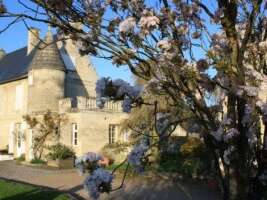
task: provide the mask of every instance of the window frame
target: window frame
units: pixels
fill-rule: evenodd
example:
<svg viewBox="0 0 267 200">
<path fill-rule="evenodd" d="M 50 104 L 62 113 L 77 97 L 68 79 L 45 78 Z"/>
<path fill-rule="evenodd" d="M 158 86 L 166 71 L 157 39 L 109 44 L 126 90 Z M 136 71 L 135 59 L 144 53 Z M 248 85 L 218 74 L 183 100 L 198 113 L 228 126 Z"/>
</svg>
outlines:
<svg viewBox="0 0 267 200">
<path fill-rule="evenodd" d="M 117 139 L 118 124 L 109 124 L 108 133 L 108 140 L 109 144 L 113 144 L 116 143 Z"/>
<path fill-rule="evenodd" d="M 78 141 L 78 124 L 76 123 L 72 123 L 72 145 L 74 146 L 78 146 L 79 142 Z"/>
</svg>

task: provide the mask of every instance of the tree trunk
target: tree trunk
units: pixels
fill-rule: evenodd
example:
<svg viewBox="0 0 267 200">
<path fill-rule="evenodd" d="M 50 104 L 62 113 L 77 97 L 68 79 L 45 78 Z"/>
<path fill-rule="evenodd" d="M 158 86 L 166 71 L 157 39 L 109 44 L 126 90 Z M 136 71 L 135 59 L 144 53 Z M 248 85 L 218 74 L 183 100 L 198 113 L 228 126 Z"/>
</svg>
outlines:
<svg viewBox="0 0 267 200">
<path fill-rule="evenodd" d="M 239 169 L 241 168 L 238 168 L 234 169 L 230 169 L 229 186 L 228 185 L 229 189 L 228 198 L 230 200 L 249 200 L 250 185 L 249 181 L 249 177 L 247 173 L 244 173 L 244 170 Z"/>
</svg>

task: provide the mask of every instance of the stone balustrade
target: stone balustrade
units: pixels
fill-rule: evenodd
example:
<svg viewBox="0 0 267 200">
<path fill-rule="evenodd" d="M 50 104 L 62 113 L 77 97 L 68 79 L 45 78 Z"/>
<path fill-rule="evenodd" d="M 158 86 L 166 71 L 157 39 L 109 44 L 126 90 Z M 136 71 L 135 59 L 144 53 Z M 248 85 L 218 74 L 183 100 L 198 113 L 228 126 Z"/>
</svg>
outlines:
<svg viewBox="0 0 267 200">
<path fill-rule="evenodd" d="M 122 112 L 121 103 L 122 102 L 117 102 L 109 101 L 105 104 L 104 108 L 100 109 L 96 104 L 96 98 L 92 97 L 86 97 L 78 96 L 75 98 L 65 98 L 60 100 L 59 103 L 59 108 L 60 112 L 64 112 L 69 111 L 76 109 L 81 110 L 94 110 L 98 109 L 101 110 Z"/>
</svg>

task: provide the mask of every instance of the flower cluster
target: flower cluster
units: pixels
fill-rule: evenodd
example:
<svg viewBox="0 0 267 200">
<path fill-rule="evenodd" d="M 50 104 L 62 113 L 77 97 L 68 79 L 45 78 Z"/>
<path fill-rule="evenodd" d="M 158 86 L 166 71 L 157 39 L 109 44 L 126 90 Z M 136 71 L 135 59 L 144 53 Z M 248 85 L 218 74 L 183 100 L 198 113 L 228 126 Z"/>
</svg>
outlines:
<svg viewBox="0 0 267 200">
<path fill-rule="evenodd" d="M 138 86 L 132 86 L 127 82 L 121 79 L 117 79 L 113 81 L 108 78 L 102 78 L 98 80 L 96 84 L 97 104 L 98 107 L 103 108 L 105 103 L 109 100 L 123 100 L 122 104 L 122 108 L 124 112 L 130 112 L 135 99 L 137 99 L 140 94 L 142 90 L 142 87 Z"/>
<path fill-rule="evenodd" d="M 169 121 L 170 114 L 168 113 L 157 113 L 156 118 L 157 122 L 156 120 L 156 127 L 157 131 L 156 131 L 159 135 L 159 137 L 161 137 L 165 136 L 167 131 L 168 131 L 168 128 L 170 124 L 170 119 Z"/>
<path fill-rule="evenodd" d="M 148 150 L 149 148 L 149 144 L 148 139 L 142 139 L 139 143 L 135 145 L 131 152 L 129 153 L 128 157 L 128 161 L 130 165 L 134 167 L 137 171 L 140 171 L 142 168 L 142 160 L 144 156 Z"/>
<path fill-rule="evenodd" d="M 239 86 L 237 92 L 236 90 L 236 95 L 240 97 L 244 95 L 247 95 L 249 97 L 257 97 L 259 92 L 259 87 L 249 86 Z"/>
<path fill-rule="evenodd" d="M 232 128 L 228 130 L 227 133 L 223 135 L 223 140 L 226 142 L 230 141 L 231 139 L 239 135 L 239 131 L 237 130 L 238 129 Z"/>
<path fill-rule="evenodd" d="M 167 51 L 171 49 L 171 45 L 170 41 L 166 40 L 161 40 L 157 43 L 157 47 L 162 50 L 165 51 Z"/>
<path fill-rule="evenodd" d="M 143 13 L 143 15 L 140 20 L 139 22 L 142 32 L 146 35 L 150 33 L 153 29 L 157 28 L 160 22 L 159 18 L 154 15 L 153 12 L 149 11 L 150 10 L 145 10 Z"/>
<path fill-rule="evenodd" d="M 98 162 L 103 159 L 100 155 L 97 154 L 92 152 L 89 152 L 87 153 L 81 157 L 77 158 L 75 161 L 75 165 L 78 169 L 80 174 L 82 175 L 83 174 L 87 171 L 88 171 L 92 172 L 95 168 L 99 167 Z"/>
<path fill-rule="evenodd" d="M 91 173 L 90 174 L 85 180 L 84 182 L 84 186 L 90 197 L 94 199 L 98 199 L 100 193 L 106 192 L 110 192 L 111 188 L 111 185 L 113 178 L 112 174 L 105 170 L 100 167 L 100 161 L 103 160 L 102 156 L 92 152 L 87 153 L 81 157 L 76 159 L 75 161 L 75 165 L 78 169 L 81 175 L 87 172 Z"/>
<path fill-rule="evenodd" d="M 94 170 L 92 174 L 86 178 L 84 182 L 84 186 L 90 197 L 94 199 L 98 199 L 100 194 L 101 193 L 105 192 L 109 193 L 111 190 L 111 186 L 113 178 L 113 175 L 109 172 L 108 171 L 101 168 L 97 168 L 99 169 Z"/>
<path fill-rule="evenodd" d="M 265 53 L 267 50 L 267 40 L 260 42 L 259 45 L 260 50 L 264 51 Z"/>
<path fill-rule="evenodd" d="M 218 141 L 222 141 L 223 137 L 223 135 L 225 132 L 225 127 L 229 126 L 232 122 L 232 119 L 228 118 L 224 118 L 219 127 L 216 131 L 212 132 L 211 135 L 213 135 L 216 140 Z"/>
<path fill-rule="evenodd" d="M 224 162 L 228 165 L 230 165 L 231 155 L 234 151 L 236 149 L 232 146 L 231 146 L 225 150 L 223 156 Z"/>
<path fill-rule="evenodd" d="M 136 25 L 136 19 L 133 17 L 129 17 L 127 18 L 119 24 L 119 32 L 122 33 L 129 33 L 133 32 Z"/>
</svg>

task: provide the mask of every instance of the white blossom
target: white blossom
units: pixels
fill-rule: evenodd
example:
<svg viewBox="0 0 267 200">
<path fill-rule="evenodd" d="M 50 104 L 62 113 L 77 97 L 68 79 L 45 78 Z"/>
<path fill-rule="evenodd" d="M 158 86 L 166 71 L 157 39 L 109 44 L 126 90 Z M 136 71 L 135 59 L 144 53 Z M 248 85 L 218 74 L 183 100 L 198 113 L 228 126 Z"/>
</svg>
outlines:
<svg viewBox="0 0 267 200">
<path fill-rule="evenodd" d="M 258 96 L 259 88 L 260 87 L 248 86 L 239 86 L 237 92 L 236 91 L 237 96 L 243 96 L 245 94 L 250 97 L 254 97 Z"/>
<path fill-rule="evenodd" d="M 250 76 L 253 80 L 260 81 L 264 80 L 263 79 L 263 75 L 259 72 L 256 70 L 252 68 L 253 69 L 248 69 L 248 72 L 247 70 L 246 75 Z"/>
<path fill-rule="evenodd" d="M 75 166 L 78 170 L 80 174 L 81 175 L 85 173 L 87 169 L 89 163 L 90 164 L 95 163 L 95 164 L 99 161 L 103 159 L 100 155 L 93 152 L 89 152 L 80 157 L 75 160 Z"/>
<path fill-rule="evenodd" d="M 102 159 L 102 157 L 98 154 L 93 152 L 89 152 L 87 153 L 83 156 L 82 157 L 83 162 L 96 162 Z"/>
<path fill-rule="evenodd" d="M 244 115 L 242 119 L 242 123 L 244 126 L 249 123 L 251 119 L 251 115 L 253 111 L 252 107 L 250 105 L 246 104 L 245 107 L 244 111 Z"/>
<path fill-rule="evenodd" d="M 125 97 L 122 103 L 122 108 L 123 112 L 129 113 L 131 110 L 133 101 L 132 103 L 132 101 L 129 97 Z"/>
<path fill-rule="evenodd" d="M 164 136 L 166 132 L 168 127 L 170 124 L 169 118 L 170 114 L 168 113 L 157 113 L 156 116 L 156 121 L 157 119 L 156 125 L 157 133 L 159 134 L 159 138 L 160 137 Z"/>
<path fill-rule="evenodd" d="M 224 161 L 228 166 L 230 163 L 230 157 L 232 153 L 235 149 L 233 146 L 231 146 L 225 150 L 223 156 Z"/>
<path fill-rule="evenodd" d="M 217 130 L 212 132 L 211 135 L 215 136 L 214 137 L 217 141 L 221 141 L 222 140 L 222 136 L 224 132 L 224 130 L 222 126 L 220 126 Z"/>
<path fill-rule="evenodd" d="M 109 190 L 106 191 L 102 189 L 111 188 L 111 184 L 113 179 L 113 175 L 109 172 L 108 171 L 101 168 L 98 168 L 89 176 L 85 179 L 84 184 L 84 186 L 90 197 L 94 199 L 98 199 L 101 192 L 109 192 Z"/>
<path fill-rule="evenodd" d="M 177 28 L 177 32 L 181 35 L 183 35 L 187 34 L 189 29 L 188 30 L 188 25 L 184 24 L 181 24 L 183 25 L 179 25 Z"/>
<path fill-rule="evenodd" d="M 140 86 L 132 86 L 127 82 L 121 79 L 116 79 L 116 80 L 112 82 L 114 86 L 117 86 L 118 88 L 117 92 L 117 96 L 122 96 L 126 94 L 129 96 L 136 98 L 140 93 L 142 89 Z"/>
<path fill-rule="evenodd" d="M 239 131 L 235 128 L 232 128 L 228 130 L 226 134 L 224 134 L 223 138 L 225 142 L 227 142 L 233 138 L 239 135 Z"/>
<path fill-rule="evenodd" d="M 119 32 L 124 33 L 126 33 L 133 32 L 136 25 L 136 19 L 133 17 L 129 17 L 127 18 L 119 24 Z"/>
<path fill-rule="evenodd" d="M 166 40 L 161 40 L 157 43 L 157 47 L 163 50 L 163 51 L 167 51 L 171 49 L 171 45 L 170 41 Z"/>
<path fill-rule="evenodd" d="M 261 112 L 265 115 L 267 114 L 267 103 L 263 103 L 263 102 L 259 100 L 259 101 L 256 102 L 256 105 L 260 108 Z"/>
<path fill-rule="evenodd" d="M 97 98 L 96 96 L 96 104 L 99 108 L 103 108 L 105 104 L 109 99 L 110 98 L 106 97 L 105 92 L 106 94 L 106 89 L 107 85 L 110 80 L 111 79 L 103 77 L 96 82 L 96 87 L 95 89 Z"/>
<path fill-rule="evenodd" d="M 142 16 L 139 22 L 141 28 L 145 34 L 147 34 L 152 30 L 158 26 L 160 22 L 159 18 L 155 16 Z"/>
<path fill-rule="evenodd" d="M 260 42 L 259 45 L 260 50 L 265 51 L 267 51 L 267 40 Z"/>
</svg>

